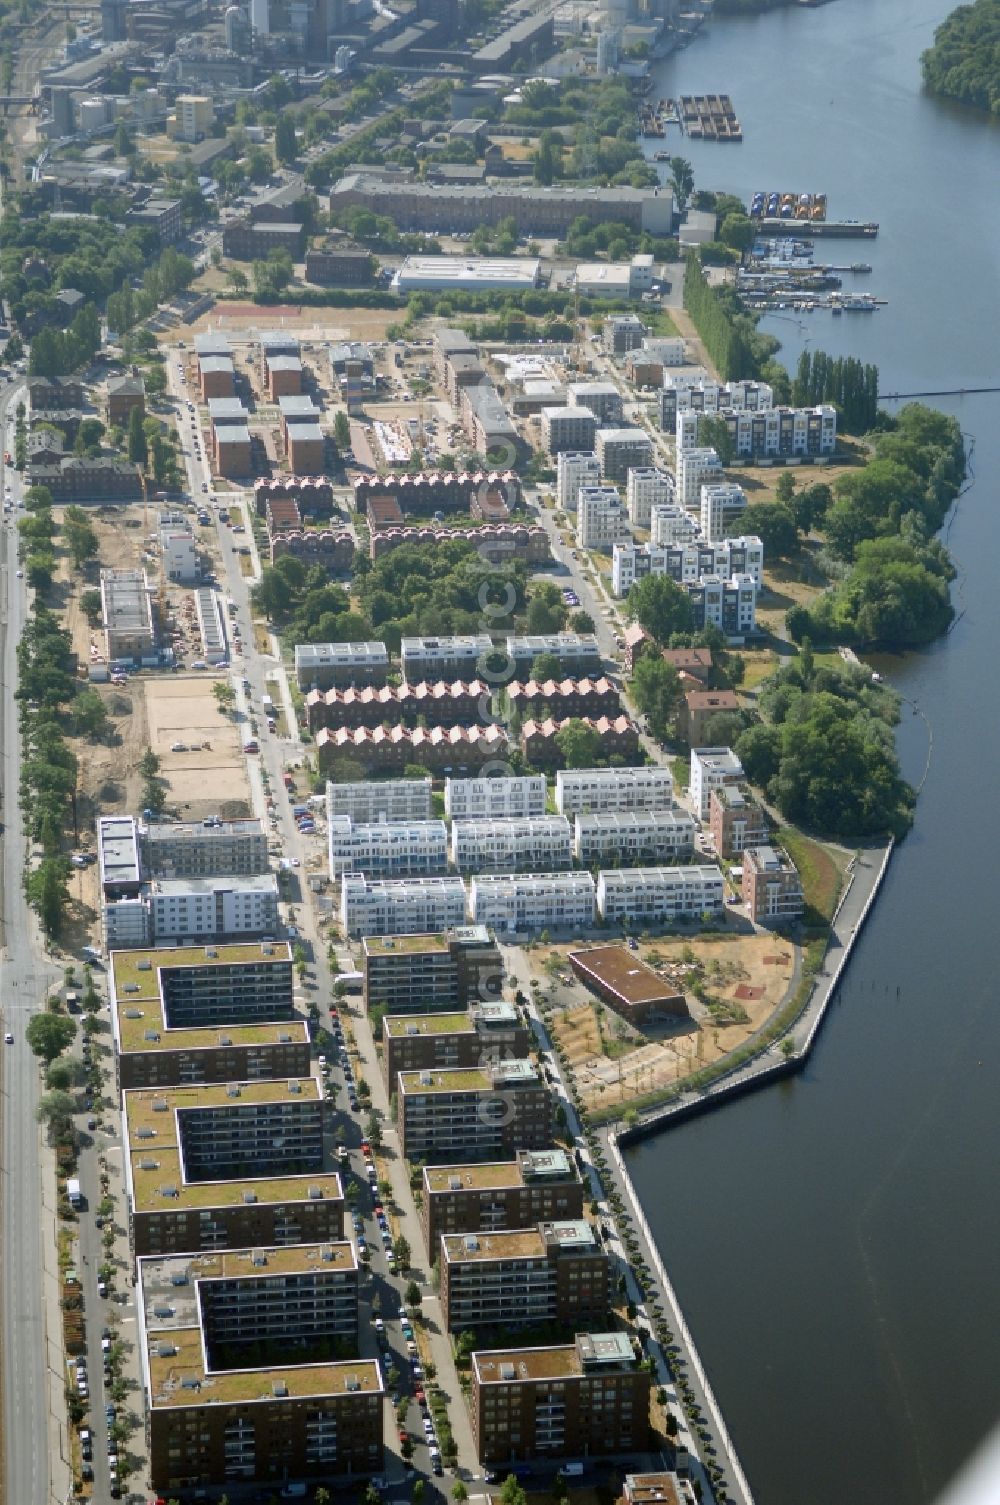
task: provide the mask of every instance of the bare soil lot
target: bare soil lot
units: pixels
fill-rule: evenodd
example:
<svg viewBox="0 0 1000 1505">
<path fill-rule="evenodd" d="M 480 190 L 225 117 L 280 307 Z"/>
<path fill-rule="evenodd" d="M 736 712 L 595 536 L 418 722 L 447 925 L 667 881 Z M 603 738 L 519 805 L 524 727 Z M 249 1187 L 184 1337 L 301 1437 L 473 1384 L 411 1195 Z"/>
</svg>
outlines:
<svg viewBox="0 0 1000 1505">
<path fill-rule="evenodd" d="M 250 814 L 250 795 L 238 726 L 220 712 L 212 692 L 213 675 L 203 674 L 146 680 L 143 684 L 149 745 L 161 760 L 161 775 L 167 786 L 169 804 L 177 807 L 183 818 L 199 819 L 214 813 L 229 819 Z M 171 751 L 178 742 L 185 744 L 185 751 Z"/>
</svg>

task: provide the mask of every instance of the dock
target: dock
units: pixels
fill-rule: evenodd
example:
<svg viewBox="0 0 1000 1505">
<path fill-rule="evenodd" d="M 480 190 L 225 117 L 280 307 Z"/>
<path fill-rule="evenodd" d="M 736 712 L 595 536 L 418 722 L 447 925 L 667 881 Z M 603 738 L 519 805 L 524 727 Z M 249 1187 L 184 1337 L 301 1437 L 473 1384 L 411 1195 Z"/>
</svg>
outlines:
<svg viewBox="0 0 1000 1505">
<path fill-rule="evenodd" d="M 842 221 L 823 220 L 810 222 L 808 226 L 809 237 L 866 238 L 875 238 L 879 231 L 878 222 L 866 222 L 850 220 Z M 802 222 L 794 219 L 767 218 L 757 222 L 762 233 L 772 236 L 802 235 Z"/>
<path fill-rule="evenodd" d="M 739 142 L 744 137 L 730 98 L 727 94 L 708 94 L 695 96 L 679 96 L 677 117 L 682 131 L 693 139 Z"/>
</svg>

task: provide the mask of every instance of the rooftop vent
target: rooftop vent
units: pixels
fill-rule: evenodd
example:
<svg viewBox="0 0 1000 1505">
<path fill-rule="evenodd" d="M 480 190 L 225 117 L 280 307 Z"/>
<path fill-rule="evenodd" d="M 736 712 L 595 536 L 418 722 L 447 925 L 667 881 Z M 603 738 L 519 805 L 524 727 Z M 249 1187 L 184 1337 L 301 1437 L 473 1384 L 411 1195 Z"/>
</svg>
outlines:
<svg viewBox="0 0 1000 1505">
<path fill-rule="evenodd" d="M 227 1047 L 232 1045 L 232 1037 L 224 1034 L 219 1036 L 218 1044 L 221 1046 Z"/>
<path fill-rule="evenodd" d="M 449 1176 L 449 1189 L 455 1191 L 460 1190 L 462 1186 L 462 1181 L 460 1176 L 456 1175 Z"/>
<path fill-rule="evenodd" d="M 125 993 L 136 993 L 140 991 L 139 983 L 129 983 L 123 985 L 122 991 Z"/>
<path fill-rule="evenodd" d="M 151 961 L 147 958 L 138 960 L 137 965 L 137 970 L 144 971 L 148 971 L 152 970 L 152 966 Z"/>
<path fill-rule="evenodd" d="M 168 1111 L 168 1103 L 166 1099 L 162 1098 L 154 1098 L 151 1104 L 152 1111 L 157 1112 L 164 1112 Z"/>
<path fill-rule="evenodd" d="M 139 1168 L 144 1171 L 150 1171 L 159 1167 L 159 1162 L 154 1159 L 146 1157 L 139 1160 Z"/>
<path fill-rule="evenodd" d="M 146 1030 L 144 1033 L 144 1039 L 146 1042 L 155 1043 L 159 1042 L 160 1038 L 159 1032 L 155 1030 Z"/>
<path fill-rule="evenodd" d="M 176 1345 L 168 1342 L 157 1343 L 157 1356 L 160 1358 L 168 1358 L 176 1354 L 177 1350 Z"/>
<path fill-rule="evenodd" d="M 421 1071 L 419 1080 L 421 1086 L 428 1087 L 433 1086 L 433 1076 L 431 1072 L 424 1070 L 426 1071 Z"/>
<path fill-rule="evenodd" d="M 330 1245 L 324 1245 L 321 1249 L 321 1257 L 324 1262 L 333 1262 L 335 1258 L 334 1248 Z"/>
<path fill-rule="evenodd" d="M 248 1205 L 256 1203 L 257 1199 L 256 1192 L 251 1189 L 248 1189 L 243 1191 L 243 1202 Z"/>
<path fill-rule="evenodd" d="M 292 1043 L 292 1035 L 286 1031 L 279 1031 L 277 1038 L 279 1043 L 284 1044 L 288 1044 Z"/>
<path fill-rule="evenodd" d="M 309 1185 L 307 1192 L 307 1197 L 311 1200 L 321 1200 L 323 1197 L 323 1190 L 321 1186 L 317 1185 Z"/>
<path fill-rule="evenodd" d="M 515 1366 L 510 1363 L 501 1363 L 499 1372 L 501 1380 L 512 1381 L 516 1378 Z"/>
<path fill-rule="evenodd" d="M 160 1187 L 160 1195 L 166 1198 L 176 1198 L 178 1195 L 178 1189 L 176 1185 L 167 1183 Z"/>
<path fill-rule="evenodd" d="M 345 1389 L 350 1392 L 358 1392 L 361 1388 L 361 1384 L 359 1378 L 355 1375 L 348 1375 L 345 1380 Z"/>
<path fill-rule="evenodd" d="M 124 1011 L 124 1017 L 131 1020 L 143 1018 L 143 1011 L 135 1008 L 126 1008 Z"/>
<path fill-rule="evenodd" d="M 188 1285 L 188 1275 L 185 1269 L 172 1274 L 171 1279 L 171 1285 L 175 1287 L 180 1287 Z"/>
<path fill-rule="evenodd" d="M 301 1083 L 296 1079 L 290 1079 L 288 1082 L 288 1092 L 291 1094 L 301 1094 Z"/>
<path fill-rule="evenodd" d="M 201 1380 L 192 1376 L 183 1376 L 181 1380 L 181 1387 L 190 1390 L 200 1390 L 201 1386 Z"/>
<path fill-rule="evenodd" d="M 274 954 L 273 947 L 269 944 L 262 944 L 262 954 L 265 956 L 271 956 Z"/>
<path fill-rule="evenodd" d="M 410 1036 L 417 1036 L 420 1032 L 419 1027 L 415 1024 L 410 1023 L 406 1027 L 406 1034 Z"/>
<path fill-rule="evenodd" d="M 275 1380 L 272 1385 L 272 1393 L 275 1397 L 280 1398 L 287 1397 L 288 1391 L 286 1382 L 282 1380 Z"/>
<path fill-rule="evenodd" d="M 263 1267 L 267 1263 L 265 1251 L 262 1249 L 254 1249 L 251 1253 L 251 1263 L 256 1267 Z"/>
<path fill-rule="evenodd" d="M 217 959 L 218 955 L 218 948 L 207 946 L 205 949 L 205 957 L 211 959 Z"/>
<path fill-rule="evenodd" d="M 142 1125 L 137 1128 L 137 1138 L 142 1139 L 150 1139 L 156 1136 L 156 1130 L 150 1126 L 146 1125 Z"/>
<path fill-rule="evenodd" d="M 153 1305 L 153 1313 L 154 1317 L 166 1320 L 172 1318 L 174 1314 L 174 1309 L 172 1305 L 161 1303 Z"/>
<path fill-rule="evenodd" d="M 241 1094 L 240 1088 L 237 1084 L 231 1083 L 227 1085 L 227 1096 L 231 1098 L 239 1098 Z"/>
<path fill-rule="evenodd" d="M 469 1235 L 465 1237 L 464 1243 L 466 1252 L 471 1254 L 472 1253 L 478 1252 L 480 1246 L 476 1235 Z"/>
</svg>

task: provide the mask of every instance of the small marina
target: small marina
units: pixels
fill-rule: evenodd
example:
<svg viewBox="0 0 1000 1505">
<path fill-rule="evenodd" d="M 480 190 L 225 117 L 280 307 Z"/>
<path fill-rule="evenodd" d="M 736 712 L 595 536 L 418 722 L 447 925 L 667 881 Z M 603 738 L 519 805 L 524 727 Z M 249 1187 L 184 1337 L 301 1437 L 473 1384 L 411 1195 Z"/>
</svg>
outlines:
<svg viewBox="0 0 1000 1505">
<path fill-rule="evenodd" d="M 665 139 L 668 124 L 677 126 L 681 134 L 687 134 L 691 139 L 736 142 L 743 140 L 742 129 L 729 96 L 725 94 L 681 96 L 678 100 L 664 97 L 655 102 L 648 100 L 641 102 L 639 123 L 640 133 L 644 138 Z"/>
</svg>

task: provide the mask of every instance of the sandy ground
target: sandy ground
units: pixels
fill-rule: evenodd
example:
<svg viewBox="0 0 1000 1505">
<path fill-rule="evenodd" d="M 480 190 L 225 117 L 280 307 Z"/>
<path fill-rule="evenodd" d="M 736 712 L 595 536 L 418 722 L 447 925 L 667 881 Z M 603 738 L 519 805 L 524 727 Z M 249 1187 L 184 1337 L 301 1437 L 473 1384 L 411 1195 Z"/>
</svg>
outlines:
<svg viewBox="0 0 1000 1505">
<path fill-rule="evenodd" d="M 295 328 L 303 338 L 326 342 L 352 339 L 385 340 L 385 329 L 401 317 L 400 309 L 328 308 L 302 306 L 293 302 L 268 306 L 244 302 L 221 301 L 187 328 L 194 334 L 207 330 L 220 329 L 231 333 L 237 338 L 254 338 L 259 330 L 274 328 Z M 165 333 L 165 342 L 174 343 L 176 330 Z"/>
<path fill-rule="evenodd" d="M 182 818 L 196 819 L 217 813 L 227 819 L 250 814 L 250 794 L 238 730 L 234 722 L 220 712 L 212 692 L 213 675 L 199 674 L 190 676 L 172 675 L 168 678 L 147 678 L 143 683 L 149 745 L 161 760 L 161 776 L 166 783 L 169 804 L 176 806 Z M 170 749 L 175 743 L 183 742 L 187 750 L 174 752 Z"/>
<path fill-rule="evenodd" d="M 662 939 L 640 944 L 640 956 L 686 996 L 691 1018 L 661 1021 L 640 1032 L 597 1003 L 565 966 L 557 968 L 551 958 L 563 958 L 571 946 L 540 948 L 532 954 L 532 965 L 553 1005 L 549 1028 L 562 1045 L 587 1109 L 607 1108 L 666 1086 L 733 1050 L 759 1028 L 783 1000 L 793 973 L 794 946 L 784 938 L 752 935 L 696 935 L 687 939 Z M 694 997 L 690 983 L 700 976 L 707 1001 Z"/>
</svg>

